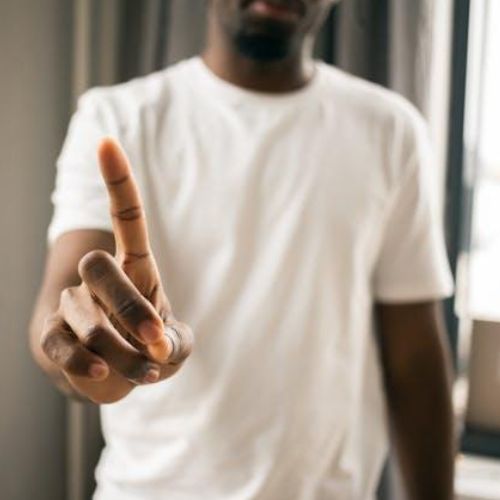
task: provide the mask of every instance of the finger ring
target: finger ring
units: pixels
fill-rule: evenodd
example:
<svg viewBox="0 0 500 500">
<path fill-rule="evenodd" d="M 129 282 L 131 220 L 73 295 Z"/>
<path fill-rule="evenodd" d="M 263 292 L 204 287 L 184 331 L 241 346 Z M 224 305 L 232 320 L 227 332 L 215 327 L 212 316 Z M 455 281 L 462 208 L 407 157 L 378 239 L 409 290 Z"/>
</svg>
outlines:
<svg viewBox="0 0 500 500">
<path fill-rule="evenodd" d="M 175 326 L 171 325 L 165 325 L 164 333 L 166 337 L 170 340 L 172 347 L 172 351 L 169 357 L 169 360 L 173 360 L 168 364 L 175 364 L 176 359 L 179 355 L 181 350 L 182 344 L 182 338 L 180 333 Z"/>
</svg>

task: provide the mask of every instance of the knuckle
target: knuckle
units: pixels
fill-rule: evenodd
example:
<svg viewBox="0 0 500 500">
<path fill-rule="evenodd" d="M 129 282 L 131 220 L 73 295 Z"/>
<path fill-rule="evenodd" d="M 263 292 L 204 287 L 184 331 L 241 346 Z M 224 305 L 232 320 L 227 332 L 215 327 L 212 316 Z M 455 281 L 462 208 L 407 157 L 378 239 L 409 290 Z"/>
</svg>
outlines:
<svg viewBox="0 0 500 500">
<path fill-rule="evenodd" d="M 107 275 L 112 259 L 111 255 L 103 250 L 92 250 L 83 256 L 80 260 L 78 266 L 79 273 L 83 280 L 90 280 L 98 281 Z"/>
<path fill-rule="evenodd" d="M 142 360 L 136 360 L 126 363 L 122 368 L 121 372 L 123 376 L 127 379 L 132 381 L 141 382 L 146 374 L 150 366 L 146 359 Z"/>
<path fill-rule="evenodd" d="M 138 219 L 143 217 L 143 207 L 139 205 L 135 205 L 130 207 L 114 213 L 112 215 L 119 220 L 126 221 L 130 221 Z"/>
<path fill-rule="evenodd" d="M 62 332 L 61 323 L 61 318 L 57 315 L 54 314 L 47 316 L 42 333 L 40 337 L 40 345 L 43 352 L 50 358 L 54 357 L 54 353 L 57 349 L 58 339 Z"/>
<path fill-rule="evenodd" d="M 48 329 L 43 332 L 40 339 L 40 343 L 42 350 L 48 357 L 52 359 L 54 351 L 56 347 L 55 343 L 57 339 L 56 339 L 58 332 L 54 329 Z"/>
<path fill-rule="evenodd" d="M 83 373 L 83 369 L 85 364 L 80 352 L 74 348 L 67 352 L 61 362 L 61 366 L 63 370 L 71 374 L 76 374 Z"/>
<path fill-rule="evenodd" d="M 98 347 L 103 341 L 107 336 L 107 331 L 102 325 L 94 324 L 87 328 L 85 333 L 84 340 L 84 344 L 87 348 L 92 349 Z"/>
<path fill-rule="evenodd" d="M 129 296 L 123 298 L 117 303 L 116 308 L 116 313 L 117 317 L 124 319 L 129 321 L 136 322 L 147 317 L 146 311 L 144 309 L 143 305 L 140 300 L 135 297 Z"/>
<path fill-rule="evenodd" d="M 66 304 L 67 304 L 75 299 L 76 291 L 76 287 L 69 287 L 64 289 L 63 289 L 60 295 L 60 304 L 63 309 Z"/>
</svg>

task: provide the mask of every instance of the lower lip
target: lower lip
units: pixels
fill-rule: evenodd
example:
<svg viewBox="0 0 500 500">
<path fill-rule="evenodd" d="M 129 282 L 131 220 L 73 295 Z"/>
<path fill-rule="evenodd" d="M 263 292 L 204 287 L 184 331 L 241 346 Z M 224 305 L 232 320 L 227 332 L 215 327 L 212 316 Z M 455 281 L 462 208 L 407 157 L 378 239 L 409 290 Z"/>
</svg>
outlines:
<svg viewBox="0 0 500 500">
<path fill-rule="evenodd" d="M 270 17 L 282 21 L 296 21 L 299 17 L 296 11 L 289 9 L 285 7 L 279 7 L 271 4 L 263 0 L 257 0 L 250 5 L 249 10 L 253 14 L 265 17 Z"/>
</svg>

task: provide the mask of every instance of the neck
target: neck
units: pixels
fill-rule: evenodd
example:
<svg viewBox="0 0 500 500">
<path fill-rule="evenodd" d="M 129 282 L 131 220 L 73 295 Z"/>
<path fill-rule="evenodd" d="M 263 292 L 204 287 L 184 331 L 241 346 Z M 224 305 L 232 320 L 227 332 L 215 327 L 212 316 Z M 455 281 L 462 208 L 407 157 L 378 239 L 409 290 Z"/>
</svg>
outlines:
<svg viewBox="0 0 500 500">
<path fill-rule="evenodd" d="M 312 55 L 312 42 L 305 41 L 300 49 L 286 57 L 277 61 L 261 61 L 248 58 L 238 53 L 231 40 L 227 39 L 213 20 L 208 25 L 206 47 L 202 54 L 202 58 L 210 70 L 219 77 L 237 86 L 255 91 L 269 93 L 283 93 L 297 90 L 305 86 L 311 80 L 314 70 Z"/>
</svg>

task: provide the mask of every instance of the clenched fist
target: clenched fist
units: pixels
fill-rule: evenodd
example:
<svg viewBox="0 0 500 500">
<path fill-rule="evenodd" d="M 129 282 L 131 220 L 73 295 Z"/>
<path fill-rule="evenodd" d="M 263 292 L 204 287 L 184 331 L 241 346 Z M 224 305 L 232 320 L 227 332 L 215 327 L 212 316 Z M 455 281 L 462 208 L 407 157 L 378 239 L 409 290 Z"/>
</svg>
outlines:
<svg viewBox="0 0 500 500">
<path fill-rule="evenodd" d="M 116 247 L 115 257 L 102 250 L 91 251 L 80 260 L 78 270 L 82 281 L 79 286 L 67 288 L 61 293 L 59 309 L 46 319 L 41 339 L 42 348 L 45 354 L 63 373 L 74 389 L 80 394 L 97 403 L 109 403 L 123 398 L 137 385 L 154 383 L 172 376 L 191 352 L 193 337 L 189 327 L 175 319 L 161 282 L 157 266 L 151 251 L 143 205 L 126 156 L 117 143 L 110 139 L 103 139 L 98 152 L 101 171 L 108 190 Z"/>
</svg>

